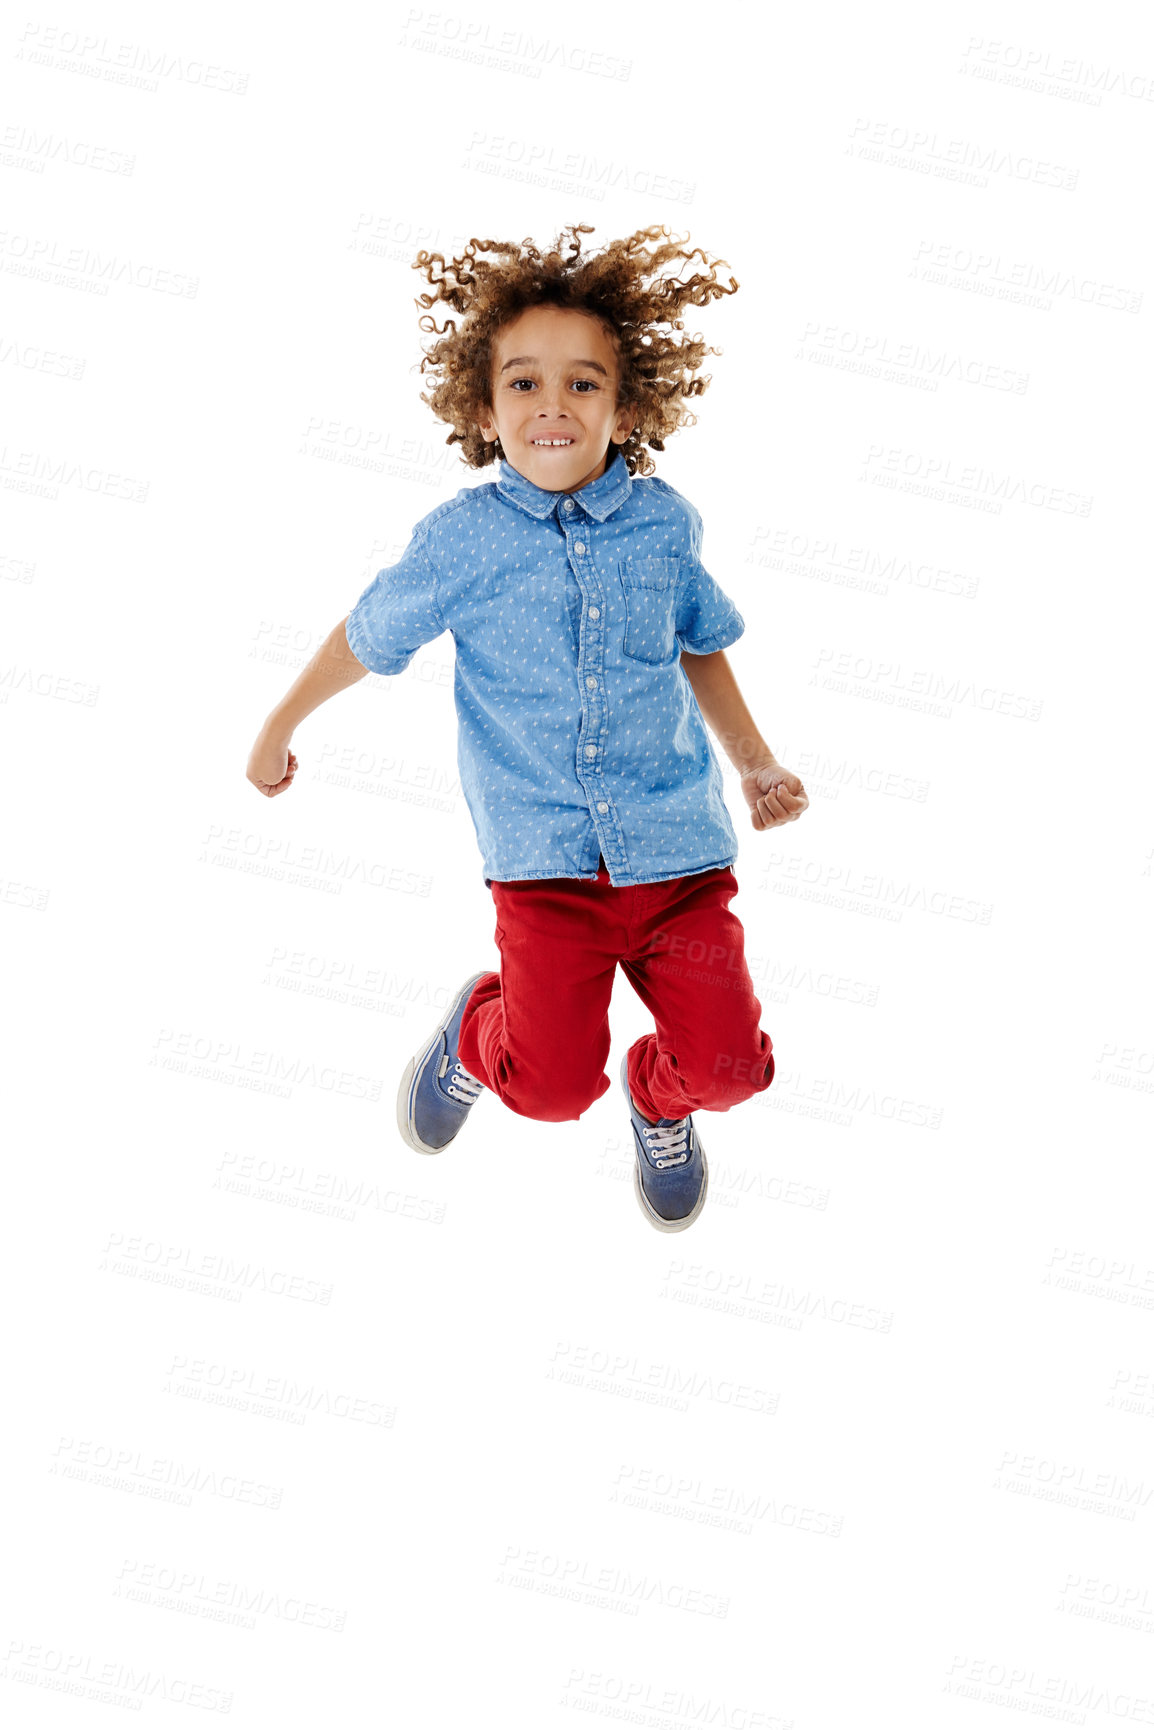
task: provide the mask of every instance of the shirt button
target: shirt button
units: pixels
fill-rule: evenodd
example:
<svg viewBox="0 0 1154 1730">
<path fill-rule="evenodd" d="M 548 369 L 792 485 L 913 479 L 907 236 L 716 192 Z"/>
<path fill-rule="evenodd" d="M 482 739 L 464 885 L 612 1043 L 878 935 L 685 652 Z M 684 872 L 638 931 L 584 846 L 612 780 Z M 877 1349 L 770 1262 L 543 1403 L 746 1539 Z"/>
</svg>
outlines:
<svg viewBox="0 0 1154 1730">
<path fill-rule="evenodd" d="M 600 616 L 600 609 L 593 605 L 589 610 L 589 617 L 594 620 L 597 620 Z"/>
<path fill-rule="evenodd" d="M 579 541 L 575 543 L 574 551 L 579 555 L 584 553 L 586 549 L 584 543 Z"/>
<path fill-rule="evenodd" d="M 603 801 L 599 801 L 597 805 L 597 809 L 599 813 L 606 813 L 609 807 L 607 803 Z"/>
<path fill-rule="evenodd" d="M 595 678 L 590 676 L 586 680 L 586 687 L 591 690 L 596 689 L 597 682 Z"/>
<path fill-rule="evenodd" d="M 585 748 L 585 756 L 590 759 L 596 755 L 596 747 L 593 745 L 587 745 Z"/>
<path fill-rule="evenodd" d="M 567 498 L 563 502 L 562 509 L 565 511 L 572 511 L 573 507 L 573 503 L 571 499 Z"/>
</svg>

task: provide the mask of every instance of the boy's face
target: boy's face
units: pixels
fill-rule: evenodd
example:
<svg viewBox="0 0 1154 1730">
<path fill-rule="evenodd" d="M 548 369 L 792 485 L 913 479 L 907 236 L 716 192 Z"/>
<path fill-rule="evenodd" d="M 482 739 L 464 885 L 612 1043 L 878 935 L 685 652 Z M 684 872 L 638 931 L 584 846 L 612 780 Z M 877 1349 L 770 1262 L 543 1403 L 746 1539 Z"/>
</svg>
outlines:
<svg viewBox="0 0 1154 1730">
<path fill-rule="evenodd" d="M 635 411 L 617 408 L 618 365 L 612 343 L 600 321 L 585 312 L 540 305 L 526 310 L 497 333 L 490 388 L 493 408 L 481 410 L 477 425 L 488 443 L 500 438 L 505 456 L 515 470 L 545 490 L 571 493 L 602 475 L 612 444 L 623 444 L 635 424 Z M 553 438 L 570 440 L 565 444 L 535 443 Z"/>
</svg>

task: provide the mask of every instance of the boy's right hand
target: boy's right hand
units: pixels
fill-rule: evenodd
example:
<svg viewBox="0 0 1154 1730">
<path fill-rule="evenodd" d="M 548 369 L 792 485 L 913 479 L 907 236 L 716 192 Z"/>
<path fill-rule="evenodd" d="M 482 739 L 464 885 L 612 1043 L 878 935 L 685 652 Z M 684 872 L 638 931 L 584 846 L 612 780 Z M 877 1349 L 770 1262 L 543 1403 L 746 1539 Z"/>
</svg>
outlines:
<svg viewBox="0 0 1154 1730">
<path fill-rule="evenodd" d="M 246 769 L 246 777 L 265 797 L 271 797 L 288 789 L 291 785 L 299 763 L 286 740 L 266 736 L 262 731 L 253 747 Z"/>
</svg>

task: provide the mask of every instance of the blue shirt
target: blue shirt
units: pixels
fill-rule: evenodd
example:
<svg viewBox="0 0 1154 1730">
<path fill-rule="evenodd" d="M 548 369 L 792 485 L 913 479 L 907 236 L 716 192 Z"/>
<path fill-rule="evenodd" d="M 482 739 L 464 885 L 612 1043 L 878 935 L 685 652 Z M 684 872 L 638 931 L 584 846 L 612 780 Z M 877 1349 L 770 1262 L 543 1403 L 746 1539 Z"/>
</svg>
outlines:
<svg viewBox="0 0 1154 1730">
<path fill-rule="evenodd" d="M 351 652 L 371 672 L 386 675 L 402 672 L 418 649 L 449 629 L 454 639 L 459 774 L 483 858 L 484 883 L 534 878 L 595 878 L 601 853 L 614 887 L 651 882 L 733 864 L 738 842 L 723 794 L 721 770 L 679 654 L 707 654 L 732 645 L 744 632 L 744 619 L 701 562 L 702 522 L 696 508 L 661 477 L 632 477 L 617 445 L 602 474 L 572 494 L 540 488 L 502 459 L 496 480 L 463 488 L 420 520 L 399 563 L 378 572 L 346 619 Z"/>
</svg>

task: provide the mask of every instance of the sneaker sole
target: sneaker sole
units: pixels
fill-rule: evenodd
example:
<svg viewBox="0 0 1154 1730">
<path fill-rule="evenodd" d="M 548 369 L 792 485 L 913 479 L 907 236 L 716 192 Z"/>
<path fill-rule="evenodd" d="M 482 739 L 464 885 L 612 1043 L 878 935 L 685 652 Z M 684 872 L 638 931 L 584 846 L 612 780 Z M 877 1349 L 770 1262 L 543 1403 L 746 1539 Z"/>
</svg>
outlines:
<svg viewBox="0 0 1154 1730">
<path fill-rule="evenodd" d="M 675 1232 L 685 1229 L 695 1221 L 701 1212 L 706 1200 L 708 1189 L 708 1167 L 704 1149 L 699 1147 L 702 1163 L 702 1188 L 692 1211 L 682 1219 L 672 1220 L 665 1219 L 654 1211 L 645 1195 L 640 1176 L 639 1155 L 634 1148 L 634 1192 L 642 1212 L 651 1225 L 662 1232 Z M 628 1101 L 628 1052 L 623 1058 L 620 1074 Z"/>
<path fill-rule="evenodd" d="M 432 1036 L 406 1066 L 397 1095 L 397 1123 L 400 1136 L 412 1150 L 424 1154 L 438 1154 L 451 1144 L 455 1136 L 441 1148 L 428 1147 L 420 1140 L 411 1122 L 411 1106 L 417 1073 L 441 1038 L 463 1001 L 467 1000 L 477 983 L 491 968 L 477 973 L 462 987 Z"/>
</svg>

